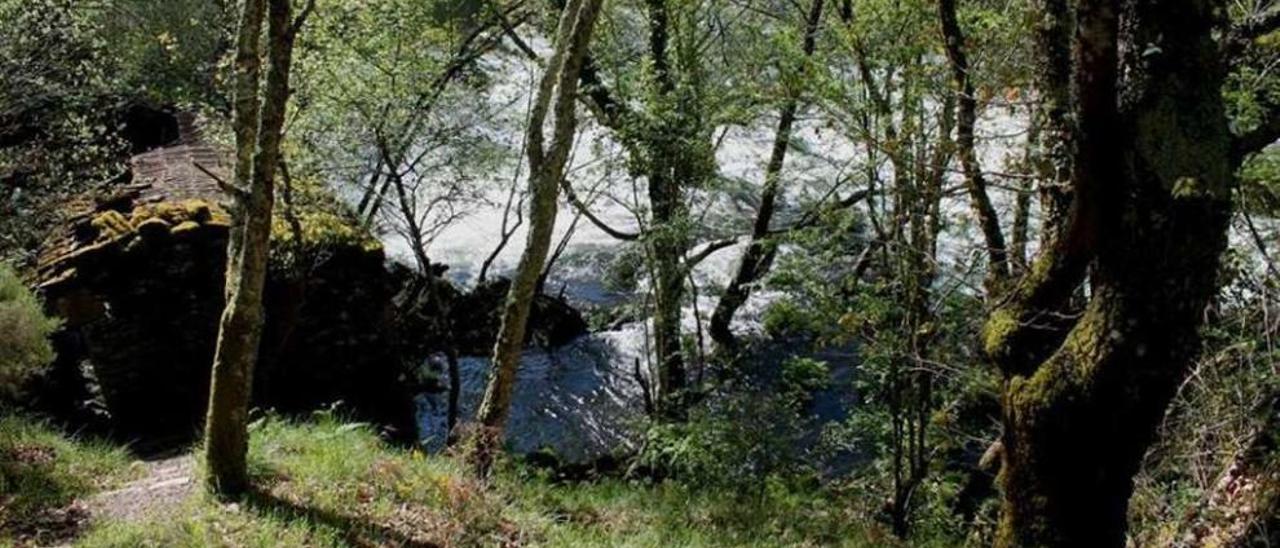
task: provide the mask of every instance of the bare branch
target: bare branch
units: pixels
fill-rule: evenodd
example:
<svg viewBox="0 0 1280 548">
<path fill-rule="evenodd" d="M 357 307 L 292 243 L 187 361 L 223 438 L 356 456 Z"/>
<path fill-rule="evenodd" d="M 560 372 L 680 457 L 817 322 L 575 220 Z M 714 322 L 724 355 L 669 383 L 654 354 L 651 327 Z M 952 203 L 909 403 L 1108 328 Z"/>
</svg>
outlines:
<svg viewBox="0 0 1280 548">
<path fill-rule="evenodd" d="M 289 28 L 288 35 L 292 37 L 297 35 L 315 8 L 315 0 L 307 0 L 307 3 L 301 12 L 295 18 Z"/>
<path fill-rule="evenodd" d="M 247 200 L 250 194 L 248 190 L 238 187 L 233 184 L 226 181 L 218 175 L 197 162 L 193 162 L 193 166 L 210 178 L 217 184 L 220 189 L 229 194 L 238 201 Z"/>
<path fill-rule="evenodd" d="M 574 190 L 570 181 L 566 178 L 562 178 L 561 183 L 561 187 L 562 191 L 571 205 L 594 225 L 602 231 L 616 239 L 627 241 L 634 241 L 640 238 L 640 233 L 624 232 L 616 229 L 610 226 L 591 211 L 588 205 L 581 201 Z"/>
<path fill-rule="evenodd" d="M 721 239 L 710 243 L 695 255 L 690 256 L 685 259 L 685 268 L 691 271 L 699 264 L 718 251 L 736 244 L 738 240 L 737 236 Z"/>
</svg>

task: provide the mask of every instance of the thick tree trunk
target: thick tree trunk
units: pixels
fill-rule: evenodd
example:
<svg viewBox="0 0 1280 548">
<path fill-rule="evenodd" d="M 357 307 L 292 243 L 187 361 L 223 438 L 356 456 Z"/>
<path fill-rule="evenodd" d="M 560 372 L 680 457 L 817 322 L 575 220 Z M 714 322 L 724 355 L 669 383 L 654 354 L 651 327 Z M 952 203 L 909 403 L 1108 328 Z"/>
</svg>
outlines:
<svg viewBox="0 0 1280 548">
<path fill-rule="evenodd" d="M 766 168 L 764 185 L 750 241 L 740 260 L 735 275 L 717 303 L 709 324 L 709 332 L 713 340 L 719 348 L 732 351 L 736 345 L 736 339 L 730 329 L 733 318 L 750 296 L 753 284 L 759 281 L 770 269 L 777 252 L 777 243 L 769 237 L 769 229 L 774 212 L 780 185 L 781 174 L 789 147 L 795 118 L 799 108 L 801 90 L 797 87 L 790 90 L 781 111 L 769 160 Z M 824 0 L 813 0 L 806 19 L 802 53 L 807 60 L 814 52 L 824 4 Z"/>
<path fill-rule="evenodd" d="M 1222 70 L 1211 34 L 1215 8 L 1207 0 L 1190 0 L 1130 6 L 1122 13 L 1114 0 L 1083 0 L 1077 4 L 1076 100 L 1077 124 L 1071 221 L 1060 240 L 1035 266 L 1023 286 L 1054 287 L 1056 291 L 1018 290 L 1007 306 L 996 310 L 987 326 L 986 347 L 1005 372 L 1002 487 L 1004 498 L 998 536 L 999 546 L 1124 546 L 1132 479 L 1177 386 L 1198 349 L 1198 331 L 1205 307 L 1215 295 L 1218 260 L 1225 247 L 1234 169 L 1221 93 Z M 1027 310 L 1054 310 L 1054 301 L 1084 278 L 1083 265 L 1091 264 L 1091 301 L 1062 341 L 1040 360 L 1041 348 L 1024 348 Z M 1028 309 L 1027 296 L 1053 296 Z M 1054 264 L 1073 264 L 1073 269 L 1054 269 Z M 1116 88 L 1121 74 L 1125 75 L 1124 90 Z"/>
<path fill-rule="evenodd" d="M 527 240 L 503 309 L 503 318 L 494 351 L 492 372 L 477 414 L 477 425 L 471 435 L 468 459 L 480 476 L 487 476 L 500 445 L 508 416 L 529 315 L 538 281 L 549 251 L 557 212 L 558 191 L 576 129 L 575 109 L 581 68 L 602 0 L 568 0 L 558 26 L 556 49 L 539 86 L 529 123 L 530 209 Z M 553 138 L 548 149 L 543 137 L 543 126 L 555 94 Z"/>
<path fill-rule="evenodd" d="M 248 437 L 247 417 L 254 365 L 257 358 L 263 321 L 262 296 L 267 266 L 274 196 L 274 180 L 279 161 L 279 149 L 287 99 L 293 30 L 289 0 L 270 0 L 268 10 L 269 62 L 256 137 L 256 150 L 253 155 L 251 184 L 247 198 L 238 210 L 238 236 L 230 243 L 227 278 L 227 304 L 221 319 L 214 359 L 205 437 L 205 451 L 209 485 L 221 495 L 238 495 L 248 487 L 246 459 Z M 248 2 L 241 33 L 257 33 L 262 17 L 261 2 Z M 257 88 L 244 82 L 257 72 L 246 70 L 240 74 L 243 93 Z M 254 144 L 237 142 L 239 157 Z M 242 45 L 251 50 L 255 40 L 242 35 Z M 248 98 L 238 96 L 238 107 L 251 106 Z M 237 138 L 252 134 L 246 128 L 237 128 Z M 237 112 L 237 122 L 249 120 L 248 114 Z M 252 107 L 258 109 L 255 95 Z"/>
</svg>

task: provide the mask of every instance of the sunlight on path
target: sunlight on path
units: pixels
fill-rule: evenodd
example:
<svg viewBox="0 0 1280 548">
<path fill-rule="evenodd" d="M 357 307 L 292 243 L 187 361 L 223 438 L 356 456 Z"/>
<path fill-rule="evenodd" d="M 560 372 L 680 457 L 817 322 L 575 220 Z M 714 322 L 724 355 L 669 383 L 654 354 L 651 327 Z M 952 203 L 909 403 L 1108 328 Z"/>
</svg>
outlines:
<svg viewBox="0 0 1280 548">
<path fill-rule="evenodd" d="M 190 455 L 182 455 L 166 459 L 140 462 L 146 471 L 145 477 L 128 483 L 122 488 L 97 494 L 89 502 L 89 510 L 94 519 L 136 521 L 175 511 L 194 491 L 197 483 L 194 477 L 194 458 Z"/>
</svg>

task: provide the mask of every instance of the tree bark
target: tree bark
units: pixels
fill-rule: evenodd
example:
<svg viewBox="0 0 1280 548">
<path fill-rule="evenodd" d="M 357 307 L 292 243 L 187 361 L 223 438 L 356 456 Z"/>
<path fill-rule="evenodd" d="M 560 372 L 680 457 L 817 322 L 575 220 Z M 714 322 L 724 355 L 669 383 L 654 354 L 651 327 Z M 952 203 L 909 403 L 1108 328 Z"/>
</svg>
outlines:
<svg viewBox="0 0 1280 548">
<path fill-rule="evenodd" d="M 1213 37 L 1214 4 L 1205 0 L 1126 4 L 1113 0 L 1082 0 L 1075 5 L 1074 142 L 1071 213 L 1061 239 L 1042 256 L 1007 302 L 993 312 L 986 328 L 985 348 L 1005 373 L 1002 472 L 1003 502 L 997 542 L 998 546 L 1124 546 L 1133 477 L 1174 392 L 1198 349 L 1198 330 L 1205 307 L 1215 295 L 1217 266 L 1225 245 L 1235 170 L 1221 89 L 1224 73 Z M 1092 296 L 1081 317 L 1071 323 L 1064 339 L 1048 346 L 1024 334 L 1037 329 L 1031 319 L 1050 312 L 1083 280 L 1088 266 Z"/>
<path fill-rule="evenodd" d="M 602 0 L 568 0 L 560 18 L 555 51 L 538 89 L 528 128 L 528 157 L 530 169 L 530 195 L 529 234 L 503 309 L 503 317 L 492 359 L 493 369 L 477 414 L 477 422 L 468 449 L 468 460 L 480 476 L 487 476 L 500 445 L 508 416 L 529 315 L 537 283 L 549 251 L 557 212 L 558 191 L 576 129 L 575 108 L 581 68 Z M 543 126 L 555 94 L 553 133 L 550 144 L 544 142 Z"/>
<path fill-rule="evenodd" d="M 256 83 L 249 83 L 256 75 L 256 35 L 260 29 L 263 12 L 262 1 L 247 1 L 241 32 L 241 56 L 238 60 L 237 135 L 237 178 L 244 175 L 243 159 L 253 150 L 249 194 L 238 210 L 237 237 L 233 237 L 228 250 L 227 303 L 221 319 L 214 359 L 205 437 L 205 453 L 210 487 L 223 496 L 242 494 L 248 485 L 246 458 L 248 438 L 247 417 L 254 365 L 257 358 L 263 321 L 262 296 L 267 266 L 274 197 L 274 180 L 279 162 L 279 149 L 289 90 L 289 76 L 294 28 L 289 0 L 268 0 L 269 65 L 265 81 L 265 93 L 259 110 Z M 257 119 L 260 128 L 255 132 L 239 125 Z M 240 140 L 250 136 L 256 137 L 256 144 Z M 243 112 L 243 108 L 252 108 L 255 114 Z"/>
<path fill-rule="evenodd" d="M 684 406 L 682 401 L 687 382 L 681 336 L 681 323 L 685 276 L 683 257 L 689 246 L 686 206 L 682 196 L 683 179 L 689 175 L 687 150 L 681 150 L 684 121 L 671 119 L 669 114 L 657 128 L 647 131 L 644 138 L 648 162 L 648 193 L 652 214 L 652 226 L 647 243 L 654 287 L 654 339 L 658 372 L 655 404 L 660 418 L 679 421 L 683 416 Z M 645 0 L 648 12 L 650 60 L 652 64 L 658 100 L 675 104 L 679 101 L 669 58 L 669 14 L 666 0 Z"/>
<path fill-rule="evenodd" d="M 975 133 L 977 101 L 971 75 L 971 69 L 965 47 L 965 38 L 956 16 L 955 0 L 939 0 L 939 12 L 945 47 L 958 97 L 957 109 L 957 152 L 964 174 L 966 187 L 974 214 L 983 235 L 987 256 L 987 292 L 993 295 L 1010 275 L 1008 253 L 997 212 L 993 206 L 987 190 L 987 183 L 975 151 Z"/>
<path fill-rule="evenodd" d="M 1073 128 L 1069 117 L 1073 107 L 1071 92 L 1071 22 L 1067 0 L 1035 0 L 1035 7 L 1042 16 L 1036 18 L 1035 37 L 1035 50 L 1039 60 L 1035 68 L 1035 85 L 1039 100 L 1037 107 L 1044 126 L 1038 139 L 1040 184 L 1039 192 L 1042 216 L 1041 248 L 1048 249 L 1063 235 L 1071 202 L 1071 159 L 1074 154 Z"/>
<path fill-rule="evenodd" d="M 777 252 L 777 242 L 770 238 L 770 226 L 780 185 L 781 174 L 789 147 L 795 118 L 799 108 L 801 89 L 797 85 L 788 90 L 788 95 L 781 110 L 770 157 L 766 166 L 764 186 L 761 195 L 761 199 L 750 240 L 739 262 L 735 275 L 717 303 L 709 324 L 709 334 L 719 348 L 731 351 L 736 347 L 737 342 L 730 328 L 734 316 L 750 296 L 753 284 L 760 280 L 770 269 Z M 824 0 L 813 0 L 806 19 L 802 51 L 806 61 L 814 52 L 824 4 Z M 806 62 L 802 63 L 800 69 L 802 79 Z"/>
<path fill-rule="evenodd" d="M 238 33 L 235 63 L 235 89 L 233 127 L 236 145 L 236 162 L 232 188 L 242 191 L 251 188 L 253 168 L 259 126 L 259 107 L 261 37 L 266 5 L 265 0 L 246 0 L 244 6 Z M 238 251 L 243 235 L 244 223 L 235 223 L 230 231 L 228 251 L 228 273 L 238 268 L 237 262 L 240 256 Z M 243 204 L 237 195 L 232 202 L 233 217 L 241 218 Z M 224 290 L 228 297 L 233 286 L 228 283 Z"/>
</svg>

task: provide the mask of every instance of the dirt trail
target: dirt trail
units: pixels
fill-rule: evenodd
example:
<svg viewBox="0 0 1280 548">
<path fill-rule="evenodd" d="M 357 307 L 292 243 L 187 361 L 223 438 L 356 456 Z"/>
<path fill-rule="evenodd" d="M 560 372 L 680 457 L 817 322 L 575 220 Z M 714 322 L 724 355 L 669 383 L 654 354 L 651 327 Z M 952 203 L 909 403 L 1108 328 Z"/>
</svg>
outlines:
<svg viewBox="0 0 1280 548">
<path fill-rule="evenodd" d="M 146 475 L 129 483 L 118 489 L 101 493 L 89 500 L 88 509 L 93 517 L 129 521 L 152 517 L 176 510 L 194 492 L 197 483 L 194 477 L 194 461 L 190 454 L 165 459 L 145 462 Z"/>
</svg>

